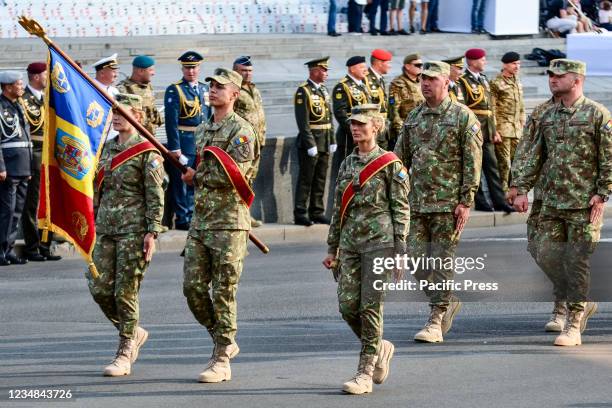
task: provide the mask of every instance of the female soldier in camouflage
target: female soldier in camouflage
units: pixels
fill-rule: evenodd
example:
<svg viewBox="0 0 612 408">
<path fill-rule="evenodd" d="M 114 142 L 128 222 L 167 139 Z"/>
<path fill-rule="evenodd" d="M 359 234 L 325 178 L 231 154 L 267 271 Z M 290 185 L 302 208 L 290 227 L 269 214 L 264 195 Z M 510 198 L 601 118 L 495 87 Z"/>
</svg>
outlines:
<svg viewBox="0 0 612 408">
<path fill-rule="evenodd" d="M 104 370 L 104 376 L 130 375 L 131 365 L 136 360 L 140 348 L 147 339 L 148 333 L 138 325 L 139 315 L 138 293 L 142 279 L 154 252 L 156 235 L 162 231 L 161 221 L 163 213 L 163 160 L 152 144 L 139 135 L 134 127 L 121 115 L 113 115 L 113 128 L 120 133 L 117 137 L 107 142 L 102 153 L 96 177 L 94 202 L 97 239 L 93 254 L 93 260 L 99 274 L 97 278 L 87 275 L 90 292 L 106 316 L 119 330 L 120 340 L 116 358 Z M 117 94 L 116 101 L 124 105 L 137 120 L 143 121 L 142 100 L 140 96 L 128 94 Z"/>
<path fill-rule="evenodd" d="M 393 344 L 382 339 L 383 323 L 383 310 L 382 293 L 375 290 L 370 284 L 374 281 L 370 265 L 362 265 L 362 256 L 373 249 L 385 247 L 397 251 L 403 251 L 408 231 L 410 214 L 408 201 L 409 183 L 407 171 L 395 155 L 380 148 L 376 143 L 376 135 L 384 130 L 384 118 L 380 115 L 377 104 L 366 104 L 353 108 L 351 118 L 351 131 L 356 147 L 341 165 L 336 185 L 335 202 L 328 238 L 328 254 L 322 264 L 329 269 L 333 268 L 338 282 L 339 311 L 362 343 L 358 370 L 354 377 L 343 385 L 343 391 L 353 394 L 372 392 L 372 383 L 380 384 L 386 379 L 394 349 Z"/>
</svg>

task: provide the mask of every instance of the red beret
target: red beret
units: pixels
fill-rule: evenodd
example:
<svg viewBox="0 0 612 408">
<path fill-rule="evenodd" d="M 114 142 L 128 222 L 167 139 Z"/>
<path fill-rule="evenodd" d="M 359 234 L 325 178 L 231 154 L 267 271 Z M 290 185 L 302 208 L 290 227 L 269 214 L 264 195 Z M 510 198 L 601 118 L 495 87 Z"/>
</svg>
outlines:
<svg viewBox="0 0 612 408">
<path fill-rule="evenodd" d="M 47 64 L 44 62 L 34 62 L 30 64 L 29 64 L 27 68 L 27 72 L 30 74 L 39 74 L 43 72 L 47 69 Z"/>
<path fill-rule="evenodd" d="M 479 59 L 486 56 L 486 51 L 483 49 L 478 48 L 474 48 L 466 51 L 465 56 L 468 59 Z"/>
<path fill-rule="evenodd" d="M 382 61 L 389 61 L 392 59 L 392 55 L 389 51 L 382 49 L 376 49 L 372 51 L 371 55 L 372 57 Z"/>
</svg>

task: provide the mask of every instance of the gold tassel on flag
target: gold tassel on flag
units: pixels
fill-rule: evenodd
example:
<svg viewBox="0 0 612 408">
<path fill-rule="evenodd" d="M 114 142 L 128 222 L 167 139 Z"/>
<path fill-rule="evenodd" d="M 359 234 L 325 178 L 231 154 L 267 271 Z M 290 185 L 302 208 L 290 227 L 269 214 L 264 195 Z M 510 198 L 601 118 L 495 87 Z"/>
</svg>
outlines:
<svg viewBox="0 0 612 408">
<path fill-rule="evenodd" d="M 99 276 L 99 274 L 95 265 L 92 261 L 91 263 L 88 264 L 88 268 L 91 275 L 94 279 L 97 279 Z"/>
</svg>

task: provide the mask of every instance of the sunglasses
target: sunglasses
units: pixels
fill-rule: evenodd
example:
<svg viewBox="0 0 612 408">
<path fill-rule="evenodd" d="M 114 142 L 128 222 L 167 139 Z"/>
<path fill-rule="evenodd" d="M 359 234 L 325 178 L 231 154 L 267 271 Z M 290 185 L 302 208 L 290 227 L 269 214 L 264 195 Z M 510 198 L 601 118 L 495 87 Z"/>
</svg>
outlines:
<svg viewBox="0 0 612 408">
<path fill-rule="evenodd" d="M 414 64 L 410 64 L 418 68 L 422 68 L 423 67 L 423 63 L 412 63 Z"/>
</svg>

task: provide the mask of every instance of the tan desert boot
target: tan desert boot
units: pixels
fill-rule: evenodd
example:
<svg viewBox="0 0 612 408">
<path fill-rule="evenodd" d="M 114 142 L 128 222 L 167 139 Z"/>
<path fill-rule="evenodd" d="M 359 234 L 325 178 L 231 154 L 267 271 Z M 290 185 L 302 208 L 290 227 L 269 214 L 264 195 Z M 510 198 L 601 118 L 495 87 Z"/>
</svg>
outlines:
<svg viewBox="0 0 612 408">
<path fill-rule="evenodd" d="M 584 332 L 586 328 L 588 320 L 597 310 L 598 305 L 594 302 L 586 302 L 586 304 L 584 310 L 584 315 L 581 321 L 580 328 L 580 333 Z"/>
<path fill-rule="evenodd" d="M 433 343 L 442 342 L 443 340 L 441 325 L 442 319 L 445 313 L 444 309 L 443 309 L 438 306 L 432 306 L 430 316 L 424 328 L 420 331 L 414 336 L 414 340 L 420 342 L 424 342 Z"/>
<path fill-rule="evenodd" d="M 454 318 L 460 310 L 462 306 L 462 303 L 458 297 L 454 295 L 451 295 L 450 301 L 442 320 L 441 325 L 442 334 L 445 334 L 451 329 Z"/>
<path fill-rule="evenodd" d="M 545 332 L 561 332 L 564 330 L 565 324 L 567 317 L 567 306 L 565 302 L 556 301 L 554 304 L 554 308 L 550 319 L 545 326 Z"/>
<path fill-rule="evenodd" d="M 198 381 L 204 383 L 217 383 L 231 380 L 231 374 L 230 359 L 227 346 L 221 345 L 217 345 L 215 348 L 206 368 L 199 376 Z"/>
<path fill-rule="evenodd" d="M 123 337 L 120 337 L 120 340 L 117 352 L 114 360 L 104 370 L 104 376 L 116 376 L 131 375 L 131 357 L 134 346 L 134 340 Z"/>
<path fill-rule="evenodd" d="M 382 340 L 379 353 L 378 358 L 376 362 L 373 374 L 372 379 L 375 384 L 382 384 L 388 377 L 390 361 L 393 356 L 394 352 L 394 345 L 390 342 L 386 340 Z"/>
<path fill-rule="evenodd" d="M 581 340 L 580 325 L 585 313 L 584 311 L 569 311 L 565 327 L 562 333 L 555 339 L 554 344 L 556 346 L 572 346 L 581 345 Z"/>
<path fill-rule="evenodd" d="M 142 346 L 147 340 L 149 335 L 147 331 L 141 327 L 137 327 L 134 338 L 134 346 L 131 357 L 131 361 L 132 365 L 137 359 L 139 354 L 139 351 Z"/>
<path fill-rule="evenodd" d="M 372 377 L 377 356 L 373 355 L 367 355 L 361 354 L 359 363 L 358 370 L 354 377 L 343 385 L 343 391 L 350 394 L 358 395 L 372 392 L 373 382 Z"/>
</svg>

